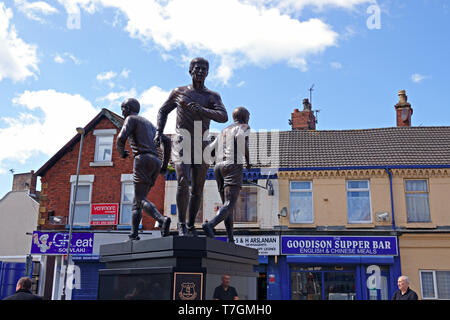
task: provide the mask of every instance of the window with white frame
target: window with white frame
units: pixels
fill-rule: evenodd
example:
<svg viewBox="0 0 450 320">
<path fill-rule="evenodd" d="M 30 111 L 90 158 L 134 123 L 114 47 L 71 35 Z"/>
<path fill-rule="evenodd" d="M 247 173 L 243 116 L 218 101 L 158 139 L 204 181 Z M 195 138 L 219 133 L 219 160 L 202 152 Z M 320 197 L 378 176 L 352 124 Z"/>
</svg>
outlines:
<svg viewBox="0 0 450 320">
<path fill-rule="evenodd" d="M 92 188 L 92 184 L 94 179 L 94 175 L 83 175 L 79 177 L 78 187 L 77 189 L 76 200 L 75 198 L 76 176 L 71 176 L 71 190 L 70 207 L 69 211 L 70 215 L 69 220 L 69 224 L 73 213 L 73 225 L 90 225 L 91 202 Z"/>
<path fill-rule="evenodd" d="M 103 129 L 101 130 L 94 130 L 94 134 L 96 137 L 95 153 L 94 158 L 94 163 L 110 163 L 112 158 L 113 146 L 114 136 L 118 131 L 115 129 Z"/>
<path fill-rule="evenodd" d="M 134 186 L 132 181 L 123 181 L 122 184 L 121 200 L 120 217 L 120 224 L 123 225 L 131 225 L 132 208 L 133 204 L 134 196 Z"/>
<path fill-rule="evenodd" d="M 349 180 L 346 181 L 347 197 L 348 219 L 348 223 L 371 223 L 372 221 L 369 180 Z"/>
<path fill-rule="evenodd" d="M 234 222 L 239 223 L 257 223 L 257 187 L 249 186 L 243 186 L 240 193 L 239 198 L 236 204 L 234 211 Z"/>
<path fill-rule="evenodd" d="M 313 206 L 312 185 L 312 181 L 290 181 L 290 223 L 313 223 Z"/>
<path fill-rule="evenodd" d="M 425 270 L 421 270 L 420 273 L 421 291 L 423 299 L 435 299 L 450 300 L 450 271 Z"/>
<path fill-rule="evenodd" d="M 428 188 L 428 184 L 427 180 L 405 180 L 405 191 L 407 214 L 408 222 L 431 222 L 430 214 L 429 201 Z"/>
</svg>

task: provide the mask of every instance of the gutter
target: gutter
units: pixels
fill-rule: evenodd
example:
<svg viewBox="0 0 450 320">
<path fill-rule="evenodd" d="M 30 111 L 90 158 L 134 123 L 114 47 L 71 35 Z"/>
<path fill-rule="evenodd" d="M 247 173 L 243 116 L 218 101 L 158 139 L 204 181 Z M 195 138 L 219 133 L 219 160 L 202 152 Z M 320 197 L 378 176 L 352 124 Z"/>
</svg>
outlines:
<svg viewBox="0 0 450 320">
<path fill-rule="evenodd" d="M 450 163 L 445 165 L 400 165 L 378 166 L 349 166 L 327 167 L 308 167 L 286 168 L 279 168 L 278 171 L 311 171 L 332 170 L 351 170 L 378 169 L 382 169 L 386 170 L 386 168 L 393 169 L 437 169 L 450 168 Z"/>
</svg>

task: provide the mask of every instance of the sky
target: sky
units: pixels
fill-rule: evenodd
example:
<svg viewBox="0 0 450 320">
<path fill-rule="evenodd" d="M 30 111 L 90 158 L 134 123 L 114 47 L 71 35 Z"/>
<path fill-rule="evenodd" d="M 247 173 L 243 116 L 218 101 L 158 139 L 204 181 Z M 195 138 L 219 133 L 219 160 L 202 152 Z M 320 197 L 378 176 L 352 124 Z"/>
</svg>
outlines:
<svg viewBox="0 0 450 320">
<path fill-rule="evenodd" d="M 312 102 L 314 110 L 319 110 L 317 130 L 332 130 L 392 127 L 396 125 L 394 105 L 398 102 L 398 91 L 404 89 L 414 110 L 412 126 L 450 126 L 450 113 L 448 93 L 450 89 L 450 0 L 129 0 L 58 0 L 52 1 L 0 0 L 0 198 L 12 189 L 12 168 L 15 173 L 36 171 L 69 140 L 76 134 L 75 128 L 86 125 L 103 107 L 120 114 L 120 104 L 126 97 L 136 97 L 141 103 L 141 114 L 155 123 L 158 109 L 175 87 L 189 84 L 191 80 L 188 71 L 189 61 L 196 56 L 206 57 L 211 62 L 206 86 L 220 94 L 229 114 L 237 106 L 246 106 L 251 114 L 250 125 L 255 130 L 291 130 L 288 121 L 294 108 L 302 109 L 302 98 L 309 98 L 309 88 L 314 85 Z M 174 132 L 174 113 L 170 115 L 165 133 Z M 221 130 L 226 124 L 213 124 L 212 128 Z"/>
</svg>

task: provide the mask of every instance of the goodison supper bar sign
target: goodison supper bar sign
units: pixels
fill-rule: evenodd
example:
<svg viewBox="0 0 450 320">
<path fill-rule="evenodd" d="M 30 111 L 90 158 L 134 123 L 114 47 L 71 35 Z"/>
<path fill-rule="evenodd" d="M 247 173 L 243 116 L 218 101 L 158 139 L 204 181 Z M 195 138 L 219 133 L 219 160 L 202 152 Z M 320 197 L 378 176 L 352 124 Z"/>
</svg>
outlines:
<svg viewBox="0 0 450 320">
<path fill-rule="evenodd" d="M 394 236 L 369 237 L 349 236 L 282 236 L 281 243 L 281 254 L 286 255 L 297 255 L 301 254 L 310 255 L 366 255 L 370 256 L 387 255 L 396 256 L 398 253 L 397 238 Z"/>
</svg>

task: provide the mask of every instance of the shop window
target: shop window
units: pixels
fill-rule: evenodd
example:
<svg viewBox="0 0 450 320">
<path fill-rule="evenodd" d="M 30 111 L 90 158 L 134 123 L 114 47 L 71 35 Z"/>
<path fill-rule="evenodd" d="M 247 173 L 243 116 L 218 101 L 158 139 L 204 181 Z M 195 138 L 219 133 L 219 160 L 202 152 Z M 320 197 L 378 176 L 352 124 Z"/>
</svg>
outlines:
<svg viewBox="0 0 450 320">
<path fill-rule="evenodd" d="M 360 181 L 352 180 L 346 182 L 347 194 L 348 220 L 349 223 L 371 223 L 372 219 L 370 199 L 370 189 L 368 180 L 362 180 Z"/>
<path fill-rule="evenodd" d="M 433 299 L 446 300 L 450 299 L 450 271 L 422 270 L 424 271 L 420 271 L 421 288 L 422 298 L 425 299 Z"/>
<path fill-rule="evenodd" d="M 292 267 L 291 272 L 291 286 L 292 290 L 291 297 L 292 300 L 356 300 L 356 280 L 354 268 L 345 268 L 341 266 L 331 266 L 327 267 L 317 266 L 315 267 Z"/>
<path fill-rule="evenodd" d="M 132 209 L 134 197 L 134 186 L 132 181 L 124 181 L 126 182 L 122 182 L 121 203 L 120 214 L 120 224 L 123 225 L 131 225 L 131 221 Z"/>
<path fill-rule="evenodd" d="M 291 181 L 290 184 L 290 223 L 313 223 L 313 208 L 312 185 L 312 181 Z"/>
<path fill-rule="evenodd" d="M 427 180 L 405 180 L 405 191 L 407 214 L 408 222 L 431 222 L 430 215 L 429 200 L 428 189 L 428 185 Z"/>
<path fill-rule="evenodd" d="M 322 300 L 322 272 L 291 272 L 292 300 Z"/>
<path fill-rule="evenodd" d="M 252 187 L 244 186 L 241 190 L 239 197 L 234 210 L 234 223 L 257 223 L 257 187 Z"/>
<path fill-rule="evenodd" d="M 355 272 L 342 272 L 337 271 L 335 272 L 325 272 L 324 277 L 325 299 L 328 300 L 356 300 L 355 276 Z"/>
<path fill-rule="evenodd" d="M 73 225 L 89 225 L 90 221 L 91 202 L 92 184 L 93 180 L 93 176 L 80 176 L 78 186 L 76 200 L 75 195 L 76 176 L 71 176 L 71 188 L 70 211 L 70 217 L 72 217 L 72 210 L 76 209 L 73 215 Z M 69 217 L 69 223 L 71 222 Z"/>
</svg>

